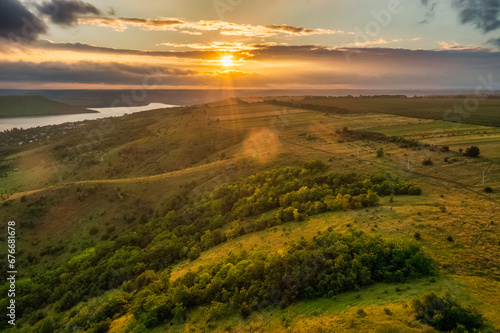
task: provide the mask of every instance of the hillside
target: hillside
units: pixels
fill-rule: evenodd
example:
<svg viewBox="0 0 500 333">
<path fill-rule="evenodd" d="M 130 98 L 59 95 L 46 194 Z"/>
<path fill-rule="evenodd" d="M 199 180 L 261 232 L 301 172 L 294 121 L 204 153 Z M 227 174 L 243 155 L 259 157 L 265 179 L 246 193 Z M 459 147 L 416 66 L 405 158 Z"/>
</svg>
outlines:
<svg viewBox="0 0 500 333">
<path fill-rule="evenodd" d="M 88 113 L 97 113 L 97 111 L 89 110 L 55 101 L 39 96 L 0 96 L 0 117 L 15 117 L 38 116 L 71 114 Z"/>
<path fill-rule="evenodd" d="M 500 186 L 500 128 L 475 124 L 458 124 L 437 120 L 363 111 L 364 103 L 336 105 L 330 111 L 308 105 L 286 106 L 256 98 L 226 100 L 215 103 L 130 114 L 124 117 L 0 133 L 0 221 L 16 221 L 16 260 L 17 266 L 16 327 L 1 326 L 8 332 L 245 332 L 409 332 L 464 331 L 497 332 L 500 327 L 500 226 L 497 221 Z M 479 157 L 471 157 L 461 152 L 476 144 L 481 150 Z M 0 306 L 6 308 L 8 283 L 0 287 Z M 0 278 L 6 281 L 8 268 L 6 259 L 0 265 Z M 27 136 L 42 139 L 20 146 L 16 143 Z M 435 318 L 429 303 L 446 309 Z M 7 242 L 0 242 L 0 256 L 7 258 Z"/>
</svg>

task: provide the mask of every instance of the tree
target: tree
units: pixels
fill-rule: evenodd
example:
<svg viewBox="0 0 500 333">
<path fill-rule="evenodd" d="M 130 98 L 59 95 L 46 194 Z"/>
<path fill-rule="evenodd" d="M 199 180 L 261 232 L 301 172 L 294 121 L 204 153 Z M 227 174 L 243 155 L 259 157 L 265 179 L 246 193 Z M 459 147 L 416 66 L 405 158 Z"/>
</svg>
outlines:
<svg viewBox="0 0 500 333">
<path fill-rule="evenodd" d="M 173 319 L 176 323 L 180 323 L 179 324 L 184 322 L 186 318 L 186 307 L 184 307 L 182 302 L 178 303 L 176 303 L 176 305 L 171 311 L 171 312 L 173 316 Z"/>
<path fill-rule="evenodd" d="M 479 156 L 480 152 L 480 150 L 479 148 L 475 146 L 470 146 L 472 147 L 467 148 L 465 152 L 465 156 L 474 157 L 474 158 Z"/>
</svg>

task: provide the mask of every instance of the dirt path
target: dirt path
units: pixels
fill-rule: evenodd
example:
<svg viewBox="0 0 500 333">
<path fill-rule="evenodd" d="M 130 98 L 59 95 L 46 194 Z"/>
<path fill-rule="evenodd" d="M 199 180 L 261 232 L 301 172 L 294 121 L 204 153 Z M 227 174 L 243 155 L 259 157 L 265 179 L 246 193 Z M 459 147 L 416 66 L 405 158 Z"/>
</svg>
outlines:
<svg viewBox="0 0 500 333">
<path fill-rule="evenodd" d="M 69 186 L 83 184 L 110 184 L 117 183 L 115 184 L 132 183 L 156 180 L 168 178 L 195 172 L 199 172 L 215 167 L 219 167 L 235 163 L 231 160 L 225 160 L 221 161 L 217 161 L 184 169 L 151 176 L 144 176 L 131 178 L 100 180 L 90 180 L 70 182 L 57 185 L 54 185 L 39 189 L 15 193 L 9 196 L 5 201 L 18 199 L 24 196 L 48 190 L 60 189 Z"/>
</svg>

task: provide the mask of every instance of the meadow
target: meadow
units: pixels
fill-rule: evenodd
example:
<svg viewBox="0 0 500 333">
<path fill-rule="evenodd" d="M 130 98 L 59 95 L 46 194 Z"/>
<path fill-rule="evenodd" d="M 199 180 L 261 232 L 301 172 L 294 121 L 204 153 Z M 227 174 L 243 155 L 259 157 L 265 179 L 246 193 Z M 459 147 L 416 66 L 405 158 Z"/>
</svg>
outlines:
<svg viewBox="0 0 500 333">
<path fill-rule="evenodd" d="M 61 126 L 0 134 L 0 169 L 1 219 L 18 221 L 19 302 L 27 310 L 9 332 L 156 332 L 251 331 L 396 332 L 434 332 L 434 328 L 418 320 L 412 303 L 430 291 L 442 296 L 448 293 L 463 306 L 473 308 L 484 316 L 483 332 L 496 332 L 500 326 L 500 280 L 498 204 L 500 197 L 500 129 L 498 125 L 498 100 L 483 98 L 476 114 L 461 122 L 442 121 L 444 112 L 462 99 L 450 98 L 318 98 L 284 97 L 269 99 L 233 99 L 189 107 L 142 112 L 115 119 L 88 121 L 69 128 Z M 301 247 L 313 249 L 314 240 L 332 233 L 344 240 L 367 269 L 345 266 L 345 282 L 323 283 L 326 289 L 312 290 L 305 287 L 285 300 L 258 304 L 274 298 L 264 292 L 271 282 L 248 267 L 283 265 L 304 278 L 300 265 L 323 267 L 314 260 L 335 250 L 326 248 L 301 252 Z M 381 274 L 364 259 L 375 254 L 356 250 L 357 245 L 379 236 L 381 247 L 406 246 L 432 262 L 433 269 L 419 271 L 410 266 L 391 269 L 378 262 L 389 273 Z M 312 287 L 340 269 L 329 271 L 338 256 L 331 254 L 330 262 L 307 279 Z M 51 137 L 23 146 L 15 145 L 17 138 L 48 132 Z M 247 274 L 261 277 L 258 286 L 227 277 Z M 467 157 L 462 152 L 472 145 L 481 148 L 479 157 Z M 242 270 L 239 274 L 220 271 L 229 264 Z M 294 291 L 284 286 L 275 289 Z"/>
</svg>

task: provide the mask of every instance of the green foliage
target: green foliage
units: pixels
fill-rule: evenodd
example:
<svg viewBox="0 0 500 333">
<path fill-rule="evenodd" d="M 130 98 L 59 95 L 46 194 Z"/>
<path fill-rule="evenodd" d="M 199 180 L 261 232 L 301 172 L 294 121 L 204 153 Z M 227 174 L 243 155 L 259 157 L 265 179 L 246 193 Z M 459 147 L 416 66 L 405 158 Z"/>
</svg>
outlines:
<svg viewBox="0 0 500 333">
<path fill-rule="evenodd" d="M 183 306 L 182 301 L 181 303 L 177 303 L 173 309 L 172 308 L 173 321 L 177 323 L 182 323 L 185 321 L 186 317 L 186 308 Z"/>
<path fill-rule="evenodd" d="M 309 241 L 303 240 L 293 243 L 282 253 L 260 253 L 232 255 L 226 261 L 216 265 L 201 267 L 195 272 L 189 272 L 175 281 L 162 295 L 162 303 L 165 311 L 169 311 L 174 315 L 199 306 L 207 307 L 207 316 L 209 320 L 221 318 L 236 312 L 245 317 L 254 311 L 270 306 L 278 306 L 285 307 L 299 300 L 331 296 L 345 291 L 354 290 L 382 281 L 401 282 L 409 278 L 415 278 L 434 274 L 432 260 L 425 256 L 419 247 L 410 242 L 387 242 L 381 238 L 354 231 L 345 235 L 332 232 L 321 234 Z M 160 319 L 156 310 L 158 306 L 157 302 L 135 300 L 134 304 L 142 304 L 134 314 L 142 322 L 152 324 L 151 317 L 156 318 L 152 321 L 158 324 L 172 317 Z M 153 288 L 147 286 L 143 294 L 150 294 Z"/>
<path fill-rule="evenodd" d="M 121 286 L 127 295 L 138 292 L 140 303 L 135 302 L 135 312 L 147 328 L 176 316 L 172 311 L 179 302 L 188 310 L 194 304 L 203 305 L 207 299 L 212 299 L 221 303 L 229 301 L 235 291 L 229 287 L 225 289 L 229 294 L 221 298 L 204 298 L 198 295 L 186 298 L 186 289 L 174 293 L 175 297 L 159 295 L 155 289 L 147 295 L 142 293 L 152 285 L 170 288 L 156 273 L 170 267 L 181 260 L 198 258 L 202 251 L 244 234 L 292 221 L 300 222 L 309 217 L 329 211 L 357 209 L 378 205 L 380 195 L 402 195 L 414 193 L 415 185 L 400 181 L 387 174 L 365 177 L 354 174 L 340 174 L 328 172 L 326 164 L 320 161 L 311 161 L 302 168 L 286 167 L 260 172 L 231 184 L 220 186 L 211 193 L 194 200 L 183 194 L 173 198 L 164 205 L 165 214 L 138 225 L 114 237 L 100 241 L 95 247 L 89 248 L 53 269 L 38 275 L 31 280 L 20 280 L 19 300 L 20 308 L 26 311 L 35 311 L 48 306 L 59 312 L 69 311 L 79 302 L 83 303 Z M 381 278 L 379 274 L 363 263 L 353 275 L 335 276 L 336 292 L 356 286 L 361 287 Z M 231 308 L 244 314 L 248 314 L 248 307 L 255 309 L 255 297 L 264 300 L 272 298 L 270 294 L 260 295 L 246 287 L 244 291 L 254 298 L 248 298 L 242 294 Z M 297 299 L 325 294 L 325 285 L 320 291 L 304 286 L 300 292 L 292 288 L 274 304 L 288 304 Z M 102 315 L 97 316 L 82 313 L 79 317 L 86 318 L 86 329 L 91 329 L 90 323 L 96 324 L 106 321 L 114 311 L 121 312 L 127 301 L 109 301 L 112 310 L 103 310 Z M 207 289 L 206 293 L 220 293 L 219 284 L 214 284 L 212 272 L 208 271 L 202 286 Z M 383 280 L 402 280 L 408 272 L 397 270 L 393 272 L 389 270 Z M 61 253 L 67 247 L 55 245 L 42 250 L 40 254 L 53 255 Z M 47 205 L 44 199 L 26 205 L 37 211 L 45 213 Z M 254 264 L 261 265 L 266 261 L 260 259 Z M 309 282 L 316 286 L 320 281 Z M 234 278 L 237 286 L 240 279 Z M 187 283 L 187 290 L 193 287 Z M 278 274 L 280 270 L 268 274 Z M 91 233 L 100 231 L 96 228 Z M 98 327 L 107 326 L 103 323 Z"/>
<path fill-rule="evenodd" d="M 472 331 L 481 328 L 484 324 L 483 316 L 475 310 L 470 308 L 464 308 L 448 295 L 440 297 L 433 293 L 430 293 L 423 296 L 422 299 L 416 299 L 413 303 L 413 307 L 417 313 L 416 318 L 422 322 L 431 326 L 440 331 L 446 332 L 453 331 L 459 332 Z"/>
<path fill-rule="evenodd" d="M 465 156 L 474 157 L 478 157 L 480 154 L 480 150 L 479 148 L 475 146 L 472 146 L 468 148 L 467 147 L 464 154 Z"/>
<path fill-rule="evenodd" d="M 377 158 L 381 158 L 384 157 L 384 151 L 382 147 L 381 147 L 377 150 L 376 154 Z"/>
<path fill-rule="evenodd" d="M 56 327 L 56 326 L 52 319 L 51 318 L 47 318 L 42 321 L 40 326 L 39 327 L 39 333 L 52 333 L 55 331 Z"/>
<path fill-rule="evenodd" d="M 411 195 L 421 195 L 422 193 L 422 191 L 420 187 L 413 185 L 408 188 L 408 194 Z"/>
</svg>

